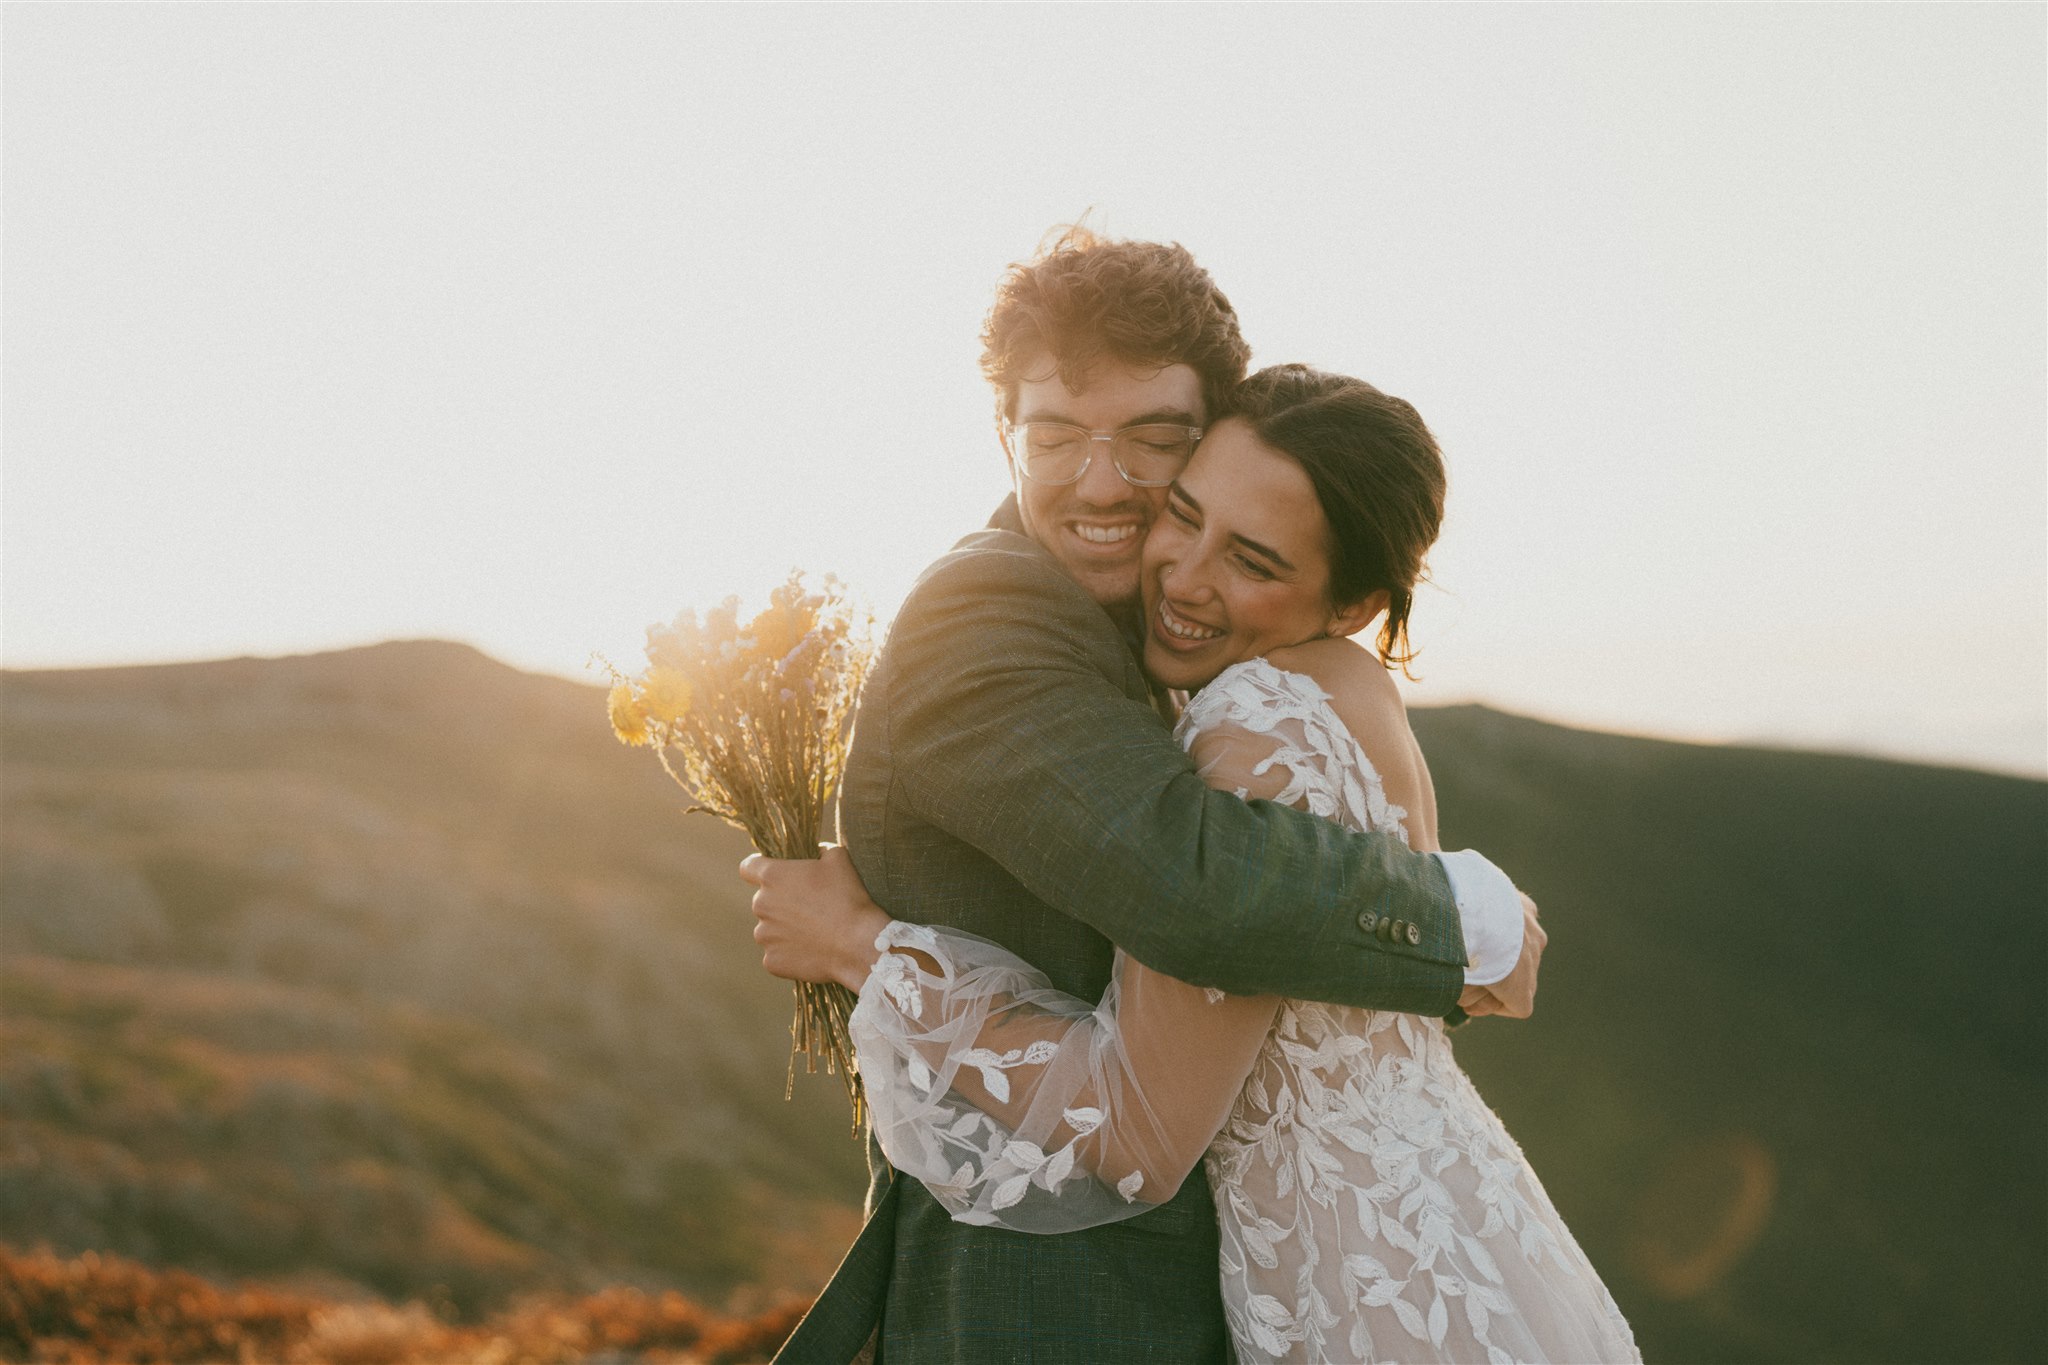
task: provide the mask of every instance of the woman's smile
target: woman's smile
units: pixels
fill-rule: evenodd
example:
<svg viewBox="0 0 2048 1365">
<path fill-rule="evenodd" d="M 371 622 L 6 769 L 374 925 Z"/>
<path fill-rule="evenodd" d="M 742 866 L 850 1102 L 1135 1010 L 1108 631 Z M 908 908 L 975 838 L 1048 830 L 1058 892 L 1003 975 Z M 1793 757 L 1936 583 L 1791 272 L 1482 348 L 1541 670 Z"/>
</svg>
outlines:
<svg viewBox="0 0 2048 1365">
<path fill-rule="evenodd" d="M 1227 632 L 1220 628 L 1203 625 L 1175 611 L 1170 603 L 1162 597 L 1156 615 L 1157 627 L 1165 633 L 1169 643 L 1175 646 L 1194 646 L 1223 637 Z"/>
</svg>

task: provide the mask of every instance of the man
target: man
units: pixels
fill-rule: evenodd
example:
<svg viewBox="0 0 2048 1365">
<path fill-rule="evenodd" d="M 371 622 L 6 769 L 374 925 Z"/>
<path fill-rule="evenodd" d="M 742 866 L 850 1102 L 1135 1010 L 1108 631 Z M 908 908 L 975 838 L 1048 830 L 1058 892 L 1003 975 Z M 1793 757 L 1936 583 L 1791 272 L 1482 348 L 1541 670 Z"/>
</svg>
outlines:
<svg viewBox="0 0 2048 1365">
<path fill-rule="evenodd" d="M 1102 994 L 1117 944 L 1151 967 L 1197 985 L 1421 1013 L 1529 1013 L 1543 936 L 1525 899 L 1477 854 L 1417 855 L 1389 836 L 1355 834 L 1301 812 L 1211 791 L 1172 738 L 1134 652 L 1140 547 L 1173 475 L 1244 374 L 1248 353 L 1229 302 L 1181 247 L 1099 240 L 1078 230 L 1006 277 L 985 328 L 983 358 L 1016 491 L 990 524 L 928 570 L 901 609 L 863 697 L 840 805 L 840 832 L 871 895 L 898 918 L 960 927 L 1000 943 L 1045 972 L 1057 989 L 1090 999 Z M 777 1359 L 844 1363 L 873 1341 L 886 1365 L 942 1361 L 1227 1361 L 1231 1355 L 1218 1292 L 1218 1240 L 1207 1182 L 1198 1170 L 1168 1204 L 1137 1219 L 1058 1236 L 1031 1236 L 954 1223 L 917 1181 L 896 1177 L 871 1144 L 870 1220 L 833 1280 Z M 748 862 L 758 904 L 819 893 L 830 864 Z M 1026 468 L 1025 451 L 1052 436 L 1093 452 L 1078 468 Z M 812 974 L 757 931 L 777 975 Z"/>
</svg>

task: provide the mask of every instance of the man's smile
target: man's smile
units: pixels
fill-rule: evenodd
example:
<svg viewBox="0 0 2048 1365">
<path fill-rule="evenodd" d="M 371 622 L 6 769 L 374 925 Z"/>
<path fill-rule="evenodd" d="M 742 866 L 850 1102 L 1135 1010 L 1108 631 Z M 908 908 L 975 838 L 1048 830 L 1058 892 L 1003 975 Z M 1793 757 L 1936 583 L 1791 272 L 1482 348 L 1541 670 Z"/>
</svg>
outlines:
<svg viewBox="0 0 2048 1365">
<path fill-rule="evenodd" d="M 1135 546 L 1141 527 L 1139 520 L 1128 519 L 1111 522 L 1073 521 L 1066 522 L 1068 531 L 1091 546 L 1119 550 Z"/>
</svg>

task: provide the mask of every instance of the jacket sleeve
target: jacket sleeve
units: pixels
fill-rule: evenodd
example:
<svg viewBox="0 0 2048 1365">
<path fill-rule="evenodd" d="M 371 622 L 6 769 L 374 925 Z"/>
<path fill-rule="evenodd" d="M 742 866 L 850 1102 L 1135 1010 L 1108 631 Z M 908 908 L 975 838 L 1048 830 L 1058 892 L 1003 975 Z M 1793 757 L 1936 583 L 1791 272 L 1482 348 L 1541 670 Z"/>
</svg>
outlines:
<svg viewBox="0 0 2048 1365">
<path fill-rule="evenodd" d="M 1436 1016 L 1452 1010 L 1462 985 L 1465 951 L 1457 911 L 1441 866 L 1389 836 L 1353 834 L 1308 813 L 1210 790 L 1157 716 L 1121 686 L 1129 653 L 1101 610 L 1051 563 L 1035 553 L 984 548 L 956 552 L 927 573 L 897 616 L 888 644 L 889 738 L 900 795 L 918 816 L 989 855 L 1042 901 L 1096 929 L 1150 968 L 1189 983 L 1242 995 L 1271 994 Z M 1421 942 L 1386 941 L 1367 928 L 1392 916 L 1418 926 Z"/>
</svg>

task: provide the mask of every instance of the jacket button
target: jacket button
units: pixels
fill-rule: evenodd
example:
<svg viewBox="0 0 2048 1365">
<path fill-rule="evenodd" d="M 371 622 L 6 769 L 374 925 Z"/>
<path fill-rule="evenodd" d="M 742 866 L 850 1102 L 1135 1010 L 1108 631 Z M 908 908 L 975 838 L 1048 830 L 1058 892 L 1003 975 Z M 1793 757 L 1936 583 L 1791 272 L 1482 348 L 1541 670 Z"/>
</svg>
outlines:
<svg viewBox="0 0 2048 1365">
<path fill-rule="evenodd" d="M 1411 922 L 1406 925 L 1406 940 L 1412 946 L 1419 945 L 1421 935 L 1418 926 Z"/>
<path fill-rule="evenodd" d="M 1374 933 L 1377 923 L 1377 916 L 1371 911 L 1361 912 L 1357 919 L 1360 928 L 1368 933 Z"/>
<path fill-rule="evenodd" d="M 1392 942 L 1398 930 L 1399 921 L 1391 917 L 1382 918 L 1378 926 L 1378 936 L 1382 941 Z"/>
</svg>

